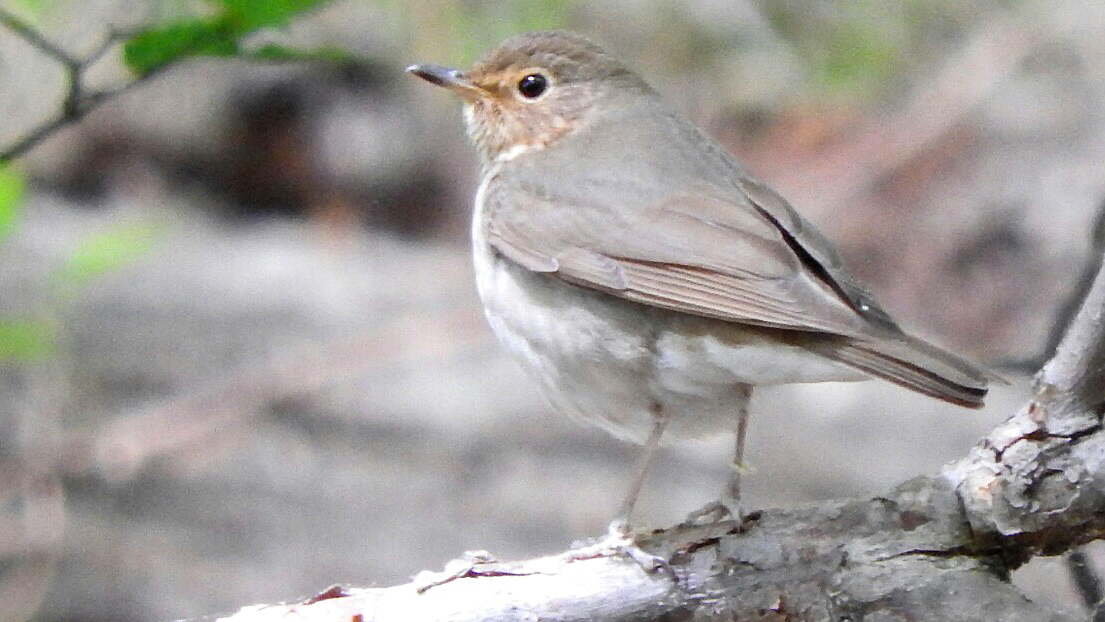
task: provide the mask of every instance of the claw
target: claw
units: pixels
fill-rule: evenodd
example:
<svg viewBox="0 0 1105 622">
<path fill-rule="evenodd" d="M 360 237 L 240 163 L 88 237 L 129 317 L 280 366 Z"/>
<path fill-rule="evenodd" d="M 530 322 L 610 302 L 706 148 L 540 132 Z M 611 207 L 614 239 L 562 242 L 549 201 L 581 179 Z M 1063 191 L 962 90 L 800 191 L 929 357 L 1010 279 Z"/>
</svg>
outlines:
<svg viewBox="0 0 1105 622">
<path fill-rule="evenodd" d="M 619 556 L 629 558 L 649 574 L 659 571 L 666 571 L 675 580 L 676 576 L 672 567 L 665 558 L 648 553 L 637 545 L 627 523 L 621 520 L 615 520 L 609 525 L 607 535 L 601 539 L 590 544 L 576 547 L 558 556 L 559 560 L 563 563 L 603 557 L 610 557 Z"/>
<path fill-rule="evenodd" d="M 447 563 L 443 572 L 437 573 L 429 571 L 423 571 L 414 577 L 412 583 L 419 595 L 432 588 L 440 586 L 469 575 L 481 564 L 495 563 L 494 557 L 486 551 L 479 551 L 467 551 L 462 554 L 461 558 L 452 560 Z"/>
<path fill-rule="evenodd" d="M 690 513 L 679 526 L 683 527 L 692 526 L 713 525 L 722 522 L 728 518 L 733 520 L 738 524 L 742 523 L 744 516 L 739 505 L 735 503 L 731 504 L 718 500 L 707 504 L 701 508 Z"/>
</svg>

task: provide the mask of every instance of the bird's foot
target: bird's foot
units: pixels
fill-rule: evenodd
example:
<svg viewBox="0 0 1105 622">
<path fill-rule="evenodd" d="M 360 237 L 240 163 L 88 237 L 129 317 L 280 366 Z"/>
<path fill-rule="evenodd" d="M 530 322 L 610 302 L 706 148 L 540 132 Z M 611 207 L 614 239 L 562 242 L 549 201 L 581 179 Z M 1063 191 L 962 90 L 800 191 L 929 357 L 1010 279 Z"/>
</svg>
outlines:
<svg viewBox="0 0 1105 622">
<path fill-rule="evenodd" d="M 667 571 L 674 579 L 675 575 L 668 561 L 662 557 L 653 555 L 640 548 L 637 544 L 627 522 L 623 520 L 615 520 L 609 524 L 607 535 L 598 540 L 585 544 L 574 544 L 572 549 L 563 553 L 559 557 L 562 562 L 567 563 L 580 560 L 619 556 L 628 558 L 637 564 L 647 573 L 651 573 L 661 570 Z"/>
<path fill-rule="evenodd" d="M 432 588 L 440 586 L 473 574 L 478 566 L 482 564 L 492 564 L 496 561 L 492 555 L 486 551 L 480 550 L 478 551 L 467 551 L 462 554 L 461 558 L 452 560 L 447 563 L 443 572 L 422 571 L 412 579 L 412 583 L 418 593 L 421 594 Z"/>
<path fill-rule="evenodd" d="M 739 525 L 743 522 L 744 516 L 738 501 L 727 502 L 720 499 L 709 503 L 702 507 L 688 514 L 680 526 L 704 526 L 715 525 L 730 518 Z"/>
</svg>

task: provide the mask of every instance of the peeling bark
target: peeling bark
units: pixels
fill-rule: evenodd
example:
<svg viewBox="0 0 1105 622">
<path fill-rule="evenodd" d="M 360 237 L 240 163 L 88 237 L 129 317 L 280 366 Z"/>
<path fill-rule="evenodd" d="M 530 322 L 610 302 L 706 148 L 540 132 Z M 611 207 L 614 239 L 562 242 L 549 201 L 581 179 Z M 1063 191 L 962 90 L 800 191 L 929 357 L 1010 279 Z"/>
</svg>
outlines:
<svg viewBox="0 0 1105 622">
<path fill-rule="evenodd" d="M 1036 554 L 1056 554 L 1100 537 L 1105 529 L 1105 435 L 1102 431 L 1102 409 L 1105 399 L 1105 271 L 1099 270 L 1089 293 L 1054 355 L 1036 376 L 1034 397 L 1015 415 L 995 429 L 962 460 L 945 468 L 944 473 L 962 499 L 973 530 L 981 537 L 996 537 L 1013 556 L 1027 559 Z"/>
</svg>

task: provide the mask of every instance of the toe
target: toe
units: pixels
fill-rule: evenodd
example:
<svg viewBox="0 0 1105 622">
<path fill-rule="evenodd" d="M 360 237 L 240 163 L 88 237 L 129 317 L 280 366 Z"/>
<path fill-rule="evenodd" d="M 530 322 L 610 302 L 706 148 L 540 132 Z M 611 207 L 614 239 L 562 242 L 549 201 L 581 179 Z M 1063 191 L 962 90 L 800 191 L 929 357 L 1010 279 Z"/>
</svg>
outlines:
<svg viewBox="0 0 1105 622">
<path fill-rule="evenodd" d="M 737 501 L 718 500 L 707 504 L 703 507 L 688 514 L 681 525 L 712 525 L 731 518 L 740 524 L 743 514 Z"/>
<path fill-rule="evenodd" d="M 628 520 L 621 518 L 616 518 L 608 525 L 607 534 L 607 539 L 630 539 L 631 529 Z"/>
</svg>

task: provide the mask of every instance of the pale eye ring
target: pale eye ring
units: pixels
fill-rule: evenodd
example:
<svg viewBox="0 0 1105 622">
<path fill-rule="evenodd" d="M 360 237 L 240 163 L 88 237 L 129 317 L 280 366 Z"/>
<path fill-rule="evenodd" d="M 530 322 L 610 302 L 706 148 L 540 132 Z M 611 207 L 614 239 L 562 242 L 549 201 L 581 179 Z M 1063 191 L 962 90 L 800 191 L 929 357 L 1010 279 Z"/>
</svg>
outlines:
<svg viewBox="0 0 1105 622">
<path fill-rule="evenodd" d="M 519 93 L 524 97 L 528 99 L 535 99 L 541 96 L 548 88 L 548 80 L 542 73 L 529 73 L 519 80 L 517 87 Z"/>
</svg>

